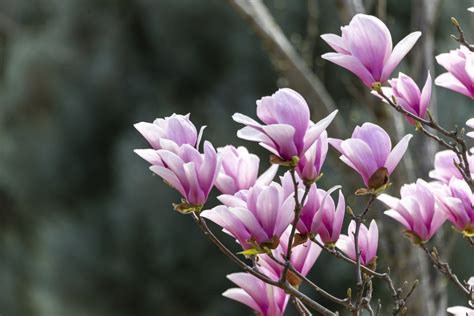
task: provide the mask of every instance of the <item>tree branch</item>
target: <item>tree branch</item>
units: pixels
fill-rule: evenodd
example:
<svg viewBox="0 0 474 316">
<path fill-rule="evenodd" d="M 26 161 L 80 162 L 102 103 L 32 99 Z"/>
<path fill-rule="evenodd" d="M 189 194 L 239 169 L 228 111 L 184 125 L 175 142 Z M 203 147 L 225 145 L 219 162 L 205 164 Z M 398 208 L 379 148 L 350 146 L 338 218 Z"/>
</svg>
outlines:
<svg viewBox="0 0 474 316">
<path fill-rule="evenodd" d="M 337 316 L 337 315 L 296 289 L 287 282 L 281 283 L 273 280 L 255 269 L 254 269 L 241 260 L 218 239 L 209 228 L 204 220 L 195 213 L 191 213 L 193 219 L 200 229 L 219 249 L 219 250 L 237 264 L 243 271 L 247 272 L 268 284 L 282 288 L 285 292 L 299 300 L 314 310 L 325 316 Z"/>
<path fill-rule="evenodd" d="M 440 272 L 449 277 L 453 284 L 461 290 L 465 294 L 468 299 L 471 299 L 471 294 L 469 289 L 464 285 L 461 282 L 457 276 L 452 270 L 448 263 L 441 261 L 437 250 L 435 247 L 430 251 L 425 244 L 419 244 L 420 248 L 425 252 L 435 268 Z"/>
</svg>

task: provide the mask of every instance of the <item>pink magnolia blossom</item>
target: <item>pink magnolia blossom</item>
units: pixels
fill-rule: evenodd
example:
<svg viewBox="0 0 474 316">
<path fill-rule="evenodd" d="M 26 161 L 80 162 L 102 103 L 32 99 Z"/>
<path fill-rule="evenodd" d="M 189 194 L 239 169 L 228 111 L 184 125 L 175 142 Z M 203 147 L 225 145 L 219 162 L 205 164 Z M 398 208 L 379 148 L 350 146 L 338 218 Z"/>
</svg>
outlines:
<svg viewBox="0 0 474 316">
<path fill-rule="evenodd" d="M 414 45 L 421 35 L 421 32 L 413 32 L 400 41 L 392 50 L 392 37 L 386 25 L 380 20 L 373 16 L 361 14 L 355 15 L 347 26 L 341 27 L 342 35 L 328 34 L 321 35 L 321 38 L 333 48 L 336 52 L 323 54 L 322 58 L 330 61 L 350 71 L 360 78 L 366 86 L 370 87 L 377 82 L 385 82 L 397 66 Z"/>
<path fill-rule="evenodd" d="M 318 235 L 323 243 L 327 245 L 335 244 L 339 237 L 343 222 L 345 211 L 345 202 L 343 194 L 339 192 L 337 208 L 330 194 L 334 191 L 340 188 L 340 186 L 333 187 L 332 189 L 327 192 L 321 189 L 317 189 L 315 184 L 313 184 L 308 194 L 307 200 L 303 207 L 302 207 L 300 219 L 297 224 L 298 231 L 301 235 L 312 236 Z"/>
<path fill-rule="evenodd" d="M 338 239 L 340 234 L 345 212 L 345 202 L 344 197 L 340 191 L 337 206 L 336 205 L 330 194 L 341 188 L 337 185 L 326 191 L 318 189 L 314 182 L 310 187 L 307 197 L 301 210 L 300 219 L 296 226 L 299 233 L 304 236 L 311 237 L 318 236 L 323 243 L 327 245 L 333 245 Z M 280 178 L 285 196 L 293 195 L 294 189 L 293 181 L 289 171 L 288 171 Z M 301 201 L 304 194 L 305 188 L 300 178 L 296 175 L 296 180 L 298 183 L 298 195 Z"/>
<path fill-rule="evenodd" d="M 169 117 L 161 118 L 157 118 L 153 123 L 141 122 L 134 125 L 135 127 L 149 143 L 153 147 L 150 149 L 136 149 L 135 152 L 141 157 L 153 165 L 162 165 L 162 163 L 155 150 L 163 149 L 168 150 L 174 153 L 177 153 L 179 147 L 186 144 L 196 148 L 199 146 L 200 139 L 205 126 L 202 127 L 198 135 L 196 128 L 189 118 L 190 114 L 184 115 L 174 114 Z"/>
<path fill-rule="evenodd" d="M 434 166 L 434 170 L 429 172 L 429 176 L 434 179 L 438 180 L 444 183 L 449 183 L 452 177 L 463 179 L 462 175 L 453 162 L 459 163 L 459 160 L 457 156 L 453 151 L 449 150 L 444 150 L 435 154 Z M 468 159 L 470 168 L 471 176 L 474 176 L 474 160 L 473 156 L 468 155 Z"/>
<path fill-rule="evenodd" d="M 307 183 L 314 182 L 317 178 L 321 176 L 321 172 L 322 166 L 326 158 L 327 153 L 328 149 L 328 143 L 327 132 L 323 131 L 316 141 L 309 148 L 301 157 L 297 165 L 296 171 L 297 171 L 299 176 Z"/>
<path fill-rule="evenodd" d="M 234 300 L 246 305 L 256 312 L 258 315 L 265 316 L 283 316 L 289 299 L 289 296 L 280 288 L 270 285 L 250 274 L 241 272 L 243 273 L 232 273 L 226 277 L 240 288 L 230 288 L 222 294 L 223 296 Z"/>
<path fill-rule="evenodd" d="M 444 53 L 436 56 L 436 61 L 448 71 L 440 75 L 435 79 L 435 84 L 462 94 L 474 99 L 474 53 L 470 51 L 467 47 L 462 46 L 456 50 L 452 50 L 448 53 Z"/>
<path fill-rule="evenodd" d="M 244 194 L 238 196 L 224 195 L 220 196 L 219 200 L 225 204 L 206 211 L 202 212 L 201 216 L 207 218 L 222 227 L 237 239 L 241 244 L 244 249 L 248 247 L 249 242 L 252 246 L 255 242 L 260 247 L 264 246 L 273 249 L 277 247 L 280 237 L 290 224 L 294 217 L 294 208 L 295 204 L 293 196 L 285 196 L 283 189 L 279 184 L 273 182 L 269 186 L 257 185 L 251 188 Z M 241 230 L 243 226 L 246 230 Z"/>
<path fill-rule="evenodd" d="M 431 189 L 425 181 L 418 179 L 416 184 L 403 185 L 400 191 L 401 199 L 396 198 L 383 193 L 377 198 L 391 208 L 383 213 L 398 221 L 406 228 L 408 232 L 417 237 L 420 242 L 425 242 L 431 238 L 446 220 L 446 215 L 442 208 L 436 202 L 435 196 L 431 191 Z"/>
<path fill-rule="evenodd" d="M 351 138 L 346 140 L 332 139 L 329 140 L 330 144 L 336 148 L 341 154 L 340 159 L 350 167 L 359 173 L 362 177 L 365 185 L 370 188 L 376 189 L 384 185 L 388 182 L 388 178 L 398 164 L 405 153 L 412 135 L 411 134 L 405 135 L 393 149 L 389 135 L 380 126 L 370 123 L 364 123 L 361 127 L 357 126 L 354 130 Z"/>
<path fill-rule="evenodd" d="M 290 262 L 295 269 L 304 276 L 308 274 L 319 256 L 322 250 L 318 245 L 308 240 L 304 243 L 293 247 Z M 283 271 L 283 266 L 275 261 L 266 254 L 260 254 L 258 258 L 257 264 L 266 269 L 263 271 L 270 271 L 267 275 L 276 281 L 280 279 Z M 281 237 L 279 246 L 271 252 L 276 259 L 282 260 L 286 256 L 288 247 L 288 241 L 291 229 L 291 224 Z M 293 286 L 297 286 L 301 280 L 295 275 L 291 275 L 288 280 Z"/>
<path fill-rule="evenodd" d="M 178 190 L 188 203 L 194 206 L 202 206 L 206 201 L 215 181 L 220 165 L 220 161 L 212 144 L 206 141 L 204 144 L 204 154 L 202 154 L 196 149 L 188 144 L 181 145 L 177 150 L 177 153 L 164 149 L 160 149 L 156 151 L 157 154 L 162 161 L 162 165 L 153 165 L 149 169 L 164 179 L 169 185 Z"/>
<path fill-rule="evenodd" d="M 310 120 L 310 115 L 308 105 L 304 99 L 300 94 L 293 90 L 286 88 L 279 90 L 271 96 L 267 96 L 257 101 L 257 116 L 265 124 L 263 125 L 247 116 L 237 113 L 233 115 L 234 121 L 247 125 L 238 131 L 237 136 L 243 139 L 259 142 L 260 145 L 285 161 L 289 161 L 295 157 L 301 157 L 333 120 L 338 111 L 335 111 L 314 125 Z"/>
<path fill-rule="evenodd" d="M 392 88 L 382 87 L 384 94 L 390 98 L 395 97 L 398 104 L 406 110 L 419 117 L 424 119 L 430 102 L 432 87 L 432 82 L 430 74 L 428 73 L 427 79 L 423 88 L 420 92 L 420 90 L 412 78 L 400 72 L 398 78 L 395 78 L 388 81 L 391 87 Z M 407 116 L 408 123 L 415 124 L 415 120 Z M 385 102 L 387 100 L 381 99 Z"/>
<path fill-rule="evenodd" d="M 438 186 L 438 190 L 435 191 L 439 204 L 443 205 L 448 219 L 454 226 L 458 230 L 468 236 L 474 236 L 474 210 L 473 206 L 474 200 L 474 196 L 468 184 L 463 180 L 452 177 L 448 185 Z"/>
<path fill-rule="evenodd" d="M 378 228 L 376 223 L 373 219 L 370 224 L 369 229 L 363 224 L 361 225 L 358 237 L 359 250 L 361 254 L 360 257 L 360 261 L 362 265 L 367 266 L 373 264 L 376 259 L 376 254 L 378 246 Z M 350 259 L 356 260 L 355 249 L 354 236 L 356 225 L 355 221 L 351 221 L 348 228 L 348 235 L 341 235 L 339 239 L 335 245 L 344 252 Z"/>
<path fill-rule="evenodd" d="M 257 179 L 260 160 L 255 154 L 250 154 L 246 148 L 242 146 L 236 148 L 232 145 L 228 145 L 217 149 L 222 161 L 221 168 L 217 177 L 215 185 L 223 194 L 234 194 L 241 190 L 247 190 L 258 182 L 267 186 L 273 179 L 278 171 L 278 165 L 273 165 Z"/>
</svg>

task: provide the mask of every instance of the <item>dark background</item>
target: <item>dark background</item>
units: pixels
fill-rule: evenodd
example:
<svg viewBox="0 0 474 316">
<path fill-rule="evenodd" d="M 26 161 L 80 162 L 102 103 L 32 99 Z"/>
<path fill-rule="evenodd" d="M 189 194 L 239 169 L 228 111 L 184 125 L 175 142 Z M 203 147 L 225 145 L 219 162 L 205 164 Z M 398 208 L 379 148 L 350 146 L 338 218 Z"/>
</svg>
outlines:
<svg viewBox="0 0 474 316">
<path fill-rule="evenodd" d="M 207 125 L 205 137 L 215 145 L 244 144 L 266 161 L 267 154 L 255 145 L 237 139 L 235 134 L 239 126 L 230 119 L 235 111 L 255 117 L 255 100 L 289 83 L 275 68 L 268 51 L 250 27 L 225 1 L 154 0 L 0 0 L 0 312 L 1 316 L 56 315 L 80 316 L 111 315 L 247 315 L 251 312 L 239 304 L 223 298 L 220 294 L 232 285 L 224 276 L 238 269 L 200 234 L 190 218 L 173 212 L 171 205 L 180 197 L 149 171 L 147 163 L 133 153 L 133 149 L 148 146 L 133 126 L 137 121 L 149 121 L 175 113 L 189 113 L 196 126 Z M 313 1 L 317 8 L 316 37 L 310 38 L 310 51 L 304 51 L 309 66 L 321 79 L 335 101 L 346 129 L 342 135 L 347 138 L 356 124 L 366 121 L 383 122 L 385 114 L 378 113 L 381 106 L 350 73 L 321 59 L 320 54 L 331 50 L 318 36 L 323 33 L 339 33 L 339 26 L 344 24 L 335 1 Z M 435 55 L 458 46 L 449 36 L 454 30 L 448 20 L 455 15 L 464 27 L 467 37 L 474 40 L 474 14 L 467 11 L 473 0 L 441 1 L 434 34 Z M 307 39 L 308 1 L 273 0 L 264 2 L 300 54 Z M 321 286 L 342 297 L 354 281 L 352 267 L 322 254 L 310 275 Z M 441 122 L 447 126 L 462 125 L 473 113 L 472 100 L 442 88 L 434 88 Z M 413 10 L 416 1 L 386 1 L 386 21 L 395 43 L 417 28 L 418 19 Z M 380 268 L 408 265 L 416 277 L 420 272 L 416 262 L 411 265 L 404 252 L 389 260 L 393 244 L 410 244 L 401 234 L 401 226 L 382 216 L 379 224 L 396 234 L 386 237 L 380 244 Z M 351 194 L 360 182 L 359 177 L 338 160 L 332 149 L 320 186 L 324 188 L 341 183 L 352 206 L 360 203 Z M 417 135 L 410 149 L 414 168 L 402 169 L 405 183 L 419 176 L 427 177 L 433 157 L 420 150 L 421 135 Z M 459 236 L 455 236 L 451 262 L 464 280 L 472 274 L 473 254 Z M 415 77 L 421 86 L 426 78 L 426 67 L 420 67 L 414 50 L 399 69 Z M 448 304 L 465 304 L 453 290 Z M 388 294 L 382 283 L 374 296 L 383 298 Z M 375 13 L 376 1 L 366 1 L 369 13 Z M 431 72 L 433 78 L 444 71 L 437 65 Z M 413 127 L 403 122 L 401 128 L 415 134 Z M 418 299 L 413 300 L 414 309 L 422 305 Z M 399 195 L 395 184 L 389 193 Z M 444 231 L 453 236 L 447 223 Z M 208 206 L 216 204 L 213 194 Z M 319 105 L 309 102 L 316 111 Z"/>
</svg>

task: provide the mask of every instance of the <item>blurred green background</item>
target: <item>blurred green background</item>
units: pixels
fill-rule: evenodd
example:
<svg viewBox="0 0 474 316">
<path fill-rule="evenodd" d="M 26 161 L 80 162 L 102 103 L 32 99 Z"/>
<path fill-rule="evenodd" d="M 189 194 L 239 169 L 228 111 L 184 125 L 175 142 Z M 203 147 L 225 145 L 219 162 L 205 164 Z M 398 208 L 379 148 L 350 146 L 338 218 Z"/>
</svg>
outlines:
<svg viewBox="0 0 474 316">
<path fill-rule="evenodd" d="M 134 127 L 134 123 L 178 113 L 189 113 L 196 126 L 208 125 L 204 136 L 216 145 L 245 144 L 266 162 L 268 154 L 253 144 L 236 139 L 237 126 L 230 118 L 235 111 L 255 116 L 255 100 L 289 83 L 276 69 L 262 41 L 225 0 L 1 0 L 0 7 L 0 310 L 1 316 L 58 315 L 78 316 L 114 315 L 118 316 L 173 315 L 250 315 L 248 308 L 219 296 L 231 284 L 224 275 L 237 271 L 236 267 L 202 236 L 190 218 L 173 212 L 171 203 L 179 200 L 179 196 L 148 170 L 148 164 L 133 153 L 133 149 L 148 147 Z M 320 55 L 331 49 L 318 38 L 321 33 L 339 33 L 339 26 L 347 23 L 340 16 L 340 1 L 320 0 L 301 1 L 276 0 L 264 2 L 298 51 L 304 53 L 309 66 L 323 82 L 338 107 L 346 129 L 342 135 L 347 138 L 356 124 L 366 121 L 383 121 L 384 115 L 377 112 L 380 105 L 349 72 L 321 60 Z M 474 40 L 474 15 L 465 10 L 474 4 L 471 0 L 448 1 L 441 1 L 434 26 L 435 54 L 456 48 L 458 44 L 448 37 L 454 30 L 448 20 L 455 15 L 464 27 L 467 37 Z M 353 268 L 322 254 L 310 275 L 318 284 L 340 296 L 353 284 Z M 395 42 L 417 28 L 419 21 L 413 11 L 417 1 L 385 0 L 385 18 Z M 461 125 L 473 114 L 471 99 L 436 87 L 438 115 L 446 126 Z M 358 205 L 352 193 L 361 180 L 332 154 L 326 164 L 321 187 L 342 183 L 350 204 Z M 388 238 L 380 243 L 380 267 L 407 265 L 405 255 L 384 261 L 383 253 L 392 253 L 392 243 L 410 244 L 402 235 L 400 226 L 387 218 L 381 218 L 382 224 L 397 233 L 394 241 Z M 452 263 L 463 278 L 468 278 L 474 257 L 460 237 L 456 237 Z M 405 174 L 405 182 L 426 174 L 433 157 L 412 146 L 411 151 L 416 170 Z M 412 52 L 400 68 L 422 84 L 426 77 L 426 67 L 420 67 Z M 315 28 L 308 37 L 308 5 L 316 9 Z M 376 14 L 378 1 L 365 1 L 368 12 Z M 453 291 L 448 304 L 464 303 Z M 382 283 L 375 298 L 388 295 Z M 437 65 L 430 73 L 434 76 L 444 71 Z M 413 127 L 403 123 L 402 129 L 414 133 Z M 398 196 L 396 184 L 390 192 Z M 215 205 L 214 193 L 208 205 Z M 234 242 L 223 237 L 232 248 Z M 314 110 L 320 105 L 309 103 Z M 410 270 L 417 271 L 417 263 Z M 289 307 L 289 316 L 295 312 Z"/>
</svg>

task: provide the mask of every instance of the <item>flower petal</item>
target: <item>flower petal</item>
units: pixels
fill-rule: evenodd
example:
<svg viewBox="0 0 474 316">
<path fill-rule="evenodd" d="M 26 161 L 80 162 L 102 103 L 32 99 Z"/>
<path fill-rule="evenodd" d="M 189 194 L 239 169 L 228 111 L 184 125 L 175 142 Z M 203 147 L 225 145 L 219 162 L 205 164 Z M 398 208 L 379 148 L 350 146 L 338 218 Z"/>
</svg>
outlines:
<svg viewBox="0 0 474 316">
<path fill-rule="evenodd" d="M 349 49 L 344 41 L 342 37 L 335 34 L 322 34 L 320 37 L 332 48 L 338 53 L 342 54 L 346 54 L 348 55 L 350 54 Z"/>
<path fill-rule="evenodd" d="M 161 165 L 163 164 L 161 159 L 159 155 L 157 154 L 155 149 L 135 149 L 134 152 L 142 158 L 148 162 L 153 165 Z"/>
<path fill-rule="evenodd" d="M 227 290 L 222 294 L 223 296 L 241 303 L 249 307 L 254 311 L 262 313 L 262 311 L 258 305 L 250 295 L 242 289 L 238 288 L 232 288 Z"/>
<path fill-rule="evenodd" d="M 371 176 L 378 168 L 372 151 L 368 145 L 363 141 L 359 139 L 355 139 L 351 138 L 343 141 L 341 145 L 345 157 L 350 161 L 352 165 L 355 169 L 362 177 L 364 181 L 365 185 L 368 185 L 368 181 Z"/>
<path fill-rule="evenodd" d="M 428 72 L 427 79 L 422 89 L 420 101 L 420 106 L 419 113 L 423 119 L 425 115 L 430 102 L 432 91 L 432 79 L 430 74 L 428 70 Z"/>
<path fill-rule="evenodd" d="M 354 56 L 337 53 L 326 53 L 321 56 L 322 58 L 334 63 L 348 70 L 354 74 L 361 79 L 366 86 L 371 87 L 373 82 L 377 82 L 372 75 L 357 58 L 354 57 Z"/>
<path fill-rule="evenodd" d="M 385 164 L 385 166 L 387 169 L 390 175 L 398 164 L 405 153 L 408 147 L 408 145 L 413 135 L 409 134 L 405 135 L 393 149 L 390 153 Z"/>
<path fill-rule="evenodd" d="M 183 197 L 186 197 L 186 192 L 183 186 L 177 176 L 170 170 L 164 167 L 158 165 L 150 166 L 150 170 L 158 175 L 164 180 L 171 186 L 175 189 L 178 190 Z"/>
<path fill-rule="evenodd" d="M 438 86 L 446 88 L 462 94 L 467 96 L 473 98 L 473 97 L 468 89 L 456 78 L 450 73 L 444 73 L 440 75 L 435 79 L 435 84 Z"/>
<path fill-rule="evenodd" d="M 327 116 L 319 121 L 315 124 L 309 127 L 308 131 L 304 137 L 304 147 L 302 152 L 305 153 L 311 145 L 315 144 L 314 143 L 321 135 L 331 123 L 334 119 L 338 112 L 338 110 L 336 110 L 332 112 Z"/>
<path fill-rule="evenodd" d="M 396 45 L 387 61 L 385 63 L 382 74 L 381 78 L 381 82 L 385 82 L 397 66 L 406 55 L 412 48 L 420 37 L 422 33 L 417 31 L 409 34 Z"/>
</svg>

